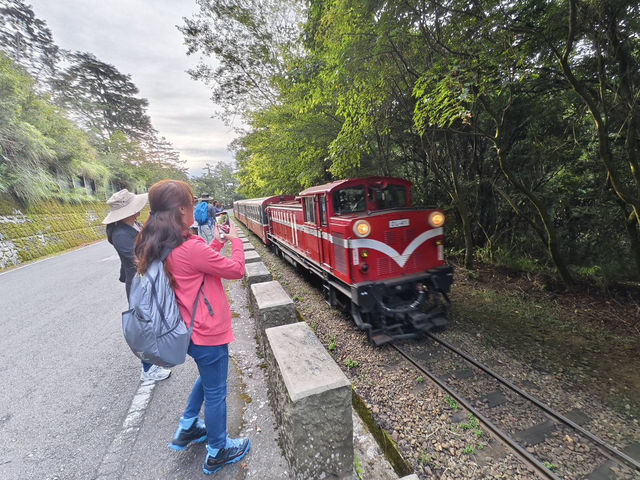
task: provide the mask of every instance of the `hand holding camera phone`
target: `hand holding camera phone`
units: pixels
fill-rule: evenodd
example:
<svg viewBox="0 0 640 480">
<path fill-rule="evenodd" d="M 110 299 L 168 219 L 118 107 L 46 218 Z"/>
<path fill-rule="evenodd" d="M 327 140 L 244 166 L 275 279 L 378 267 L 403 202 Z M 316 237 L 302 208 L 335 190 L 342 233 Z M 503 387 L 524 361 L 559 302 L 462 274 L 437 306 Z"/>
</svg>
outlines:
<svg viewBox="0 0 640 480">
<path fill-rule="evenodd" d="M 216 215 L 216 227 L 220 236 L 220 240 L 224 242 L 231 231 L 231 227 L 228 216 L 226 212 L 221 212 Z M 230 236 L 235 237 L 235 232 Z"/>
</svg>

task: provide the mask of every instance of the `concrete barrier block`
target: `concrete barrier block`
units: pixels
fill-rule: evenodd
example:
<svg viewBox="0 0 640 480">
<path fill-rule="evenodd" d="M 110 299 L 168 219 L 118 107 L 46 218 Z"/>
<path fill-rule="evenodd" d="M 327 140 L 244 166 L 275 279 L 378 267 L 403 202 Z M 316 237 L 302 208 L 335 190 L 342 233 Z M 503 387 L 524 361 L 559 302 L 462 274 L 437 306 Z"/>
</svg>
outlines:
<svg viewBox="0 0 640 480">
<path fill-rule="evenodd" d="M 271 274 L 263 262 L 253 262 L 255 263 L 250 263 L 245 266 L 245 279 L 247 287 L 249 287 L 254 284 L 259 283 L 268 282 L 272 280 L 272 276 Z"/>
<path fill-rule="evenodd" d="M 275 408 L 284 453 L 293 468 L 295 479 L 342 479 L 353 478 L 353 432 L 351 384 L 306 323 L 299 323 L 266 329 L 270 392 Z"/>
<path fill-rule="evenodd" d="M 257 326 L 261 336 L 263 345 L 266 343 L 264 333 L 267 328 L 293 323 L 297 322 L 294 303 L 278 281 L 268 281 L 267 282 L 255 283 L 250 286 L 250 299 L 253 308 Z"/>
<path fill-rule="evenodd" d="M 245 252 L 245 264 L 247 264 L 261 261 L 261 258 L 259 254 L 254 250 L 250 250 L 250 251 Z"/>
</svg>

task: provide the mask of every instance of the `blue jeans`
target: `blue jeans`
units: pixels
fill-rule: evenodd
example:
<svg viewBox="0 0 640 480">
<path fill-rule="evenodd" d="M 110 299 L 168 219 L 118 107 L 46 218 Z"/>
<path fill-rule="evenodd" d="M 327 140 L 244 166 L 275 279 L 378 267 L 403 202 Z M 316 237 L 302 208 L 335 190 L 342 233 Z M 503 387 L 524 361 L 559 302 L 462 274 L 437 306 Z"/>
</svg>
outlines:
<svg viewBox="0 0 640 480">
<path fill-rule="evenodd" d="M 188 418 L 197 417 L 204 401 L 204 419 L 207 432 L 208 446 L 218 449 L 225 447 L 227 434 L 227 420 L 226 405 L 228 366 L 229 360 L 228 345 L 212 346 L 200 346 L 190 343 L 188 354 L 195 360 L 200 374 L 194 383 L 183 417 Z"/>
</svg>

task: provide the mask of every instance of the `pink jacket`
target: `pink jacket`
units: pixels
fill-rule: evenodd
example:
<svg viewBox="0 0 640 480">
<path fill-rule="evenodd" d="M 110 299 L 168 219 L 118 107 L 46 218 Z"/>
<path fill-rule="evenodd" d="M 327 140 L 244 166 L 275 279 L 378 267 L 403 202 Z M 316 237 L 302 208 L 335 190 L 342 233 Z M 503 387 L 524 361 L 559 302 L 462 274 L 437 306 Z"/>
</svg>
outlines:
<svg viewBox="0 0 640 480">
<path fill-rule="evenodd" d="M 194 344 L 204 346 L 213 346 L 227 344 L 234 340 L 232 328 L 230 307 L 222 283 L 221 279 L 241 279 L 245 271 L 245 259 L 242 241 L 236 238 L 231 240 L 232 256 L 228 258 L 218 253 L 224 245 L 214 240 L 210 246 L 199 236 L 191 235 L 183 244 L 173 250 L 168 258 L 168 267 L 176 282 L 175 293 L 182 317 L 186 324 L 190 325 L 194 301 L 204 278 L 203 291 L 215 314 L 211 316 L 201 294 L 199 298 L 192 338 Z"/>
</svg>

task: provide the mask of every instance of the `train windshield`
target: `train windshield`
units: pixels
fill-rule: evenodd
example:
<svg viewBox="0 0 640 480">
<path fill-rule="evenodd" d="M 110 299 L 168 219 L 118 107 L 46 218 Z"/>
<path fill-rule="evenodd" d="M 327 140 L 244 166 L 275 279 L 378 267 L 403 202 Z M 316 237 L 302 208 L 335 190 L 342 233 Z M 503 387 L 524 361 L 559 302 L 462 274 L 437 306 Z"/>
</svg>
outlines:
<svg viewBox="0 0 640 480">
<path fill-rule="evenodd" d="M 391 185 L 391 184 L 384 187 L 370 187 L 369 192 L 369 202 L 375 204 L 375 209 L 378 210 L 400 208 L 406 207 L 407 203 L 406 188 L 401 185 Z"/>
<path fill-rule="evenodd" d="M 335 212 L 337 215 L 365 211 L 367 207 L 366 196 L 366 191 L 364 186 L 355 186 L 346 188 L 333 192 L 333 204 Z"/>
</svg>

